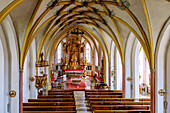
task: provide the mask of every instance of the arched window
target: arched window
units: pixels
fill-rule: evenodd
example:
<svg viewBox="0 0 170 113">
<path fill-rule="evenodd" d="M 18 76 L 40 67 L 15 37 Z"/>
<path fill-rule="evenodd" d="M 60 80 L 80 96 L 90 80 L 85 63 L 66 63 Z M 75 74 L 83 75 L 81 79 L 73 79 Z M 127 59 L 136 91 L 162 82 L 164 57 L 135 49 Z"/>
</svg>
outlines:
<svg viewBox="0 0 170 113">
<path fill-rule="evenodd" d="M 57 63 L 61 63 L 62 52 L 61 54 L 62 51 L 62 48 L 61 43 L 60 43 L 57 49 Z"/>
<path fill-rule="evenodd" d="M 86 53 L 85 51 L 86 55 L 85 56 L 87 60 L 87 62 L 91 62 L 91 53 L 90 46 L 87 42 L 85 48 L 86 46 Z"/>
</svg>

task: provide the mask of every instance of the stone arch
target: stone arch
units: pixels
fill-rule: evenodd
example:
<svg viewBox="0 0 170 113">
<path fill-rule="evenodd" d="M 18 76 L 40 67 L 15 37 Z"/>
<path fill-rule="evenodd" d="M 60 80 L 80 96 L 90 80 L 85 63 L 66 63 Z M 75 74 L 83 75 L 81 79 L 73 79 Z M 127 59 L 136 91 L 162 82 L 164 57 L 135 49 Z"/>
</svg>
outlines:
<svg viewBox="0 0 170 113">
<path fill-rule="evenodd" d="M 125 85 L 126 83 L 125 87 L 126 85 L 125 92 L 125 97 L 128 98 L 132 97 L 132 88 L 131 90 L 132 81 L 127 81 L 127 78 L 130 77 L 132 78 L 132 64 L 131 60 L 133 48 L 134 43 L 136 39 L 134 34 L 131 32 L 130 33 L 128 39 L 126 43 L 125 50 L 125 70 L 126 68 L 125 73 Z"/>
<path fill-rule="evenodd" d="M 7 82 L 5 80 L 5 70 L 4 68 L 5 66 L 4 50 L 1 39 L 0 42 L 0 63 L 1 61 L 0 70 L 1 74 L 0 75 L 1 79 L 0 80 L 0 106 L 1 104 L 0 112 L 3 112 L 1 113 L 5 112 L 5 108 L 4 110 L 5 106 L 5 102 L 6 104 L 4 97 L 5 99 L 4 91 L 5 93 L 5 83 L 3 82 Z"/>
<path fill-rule="evenodd" d="M 168 49 L 165 48 L 167 48 L 169 43 L 168 44 L 168 40 L 170 40 L 170 32 L 169 34 L 170 28 L 170 20 L 168 17 L 168 19 L 165 23 L 161 31 L 160 30 L 159 38 L 158 36 L 155 52 L 155 65 L 156 73 L 155 71 L 156 77 L 155 75 L 156 82 L 155 87 L 156 85 L 155 89 L 156 87 L 155 92 L 156 90 L 155 95 L 156 93 L 155 98 L 156 96 L 155 101 L 155 103 L 156 113 L 164 112 L 164 102 L 166 98 L 166 95 L 165 97 L 161 96 L 158 95 L 159 88 L 160 89 L 165 89 L 166 87 L 166 80 L 165 82 L 166 74 L 166 70 L 165 66 L 169 64 L 166 64 L 166 62 L 167 62 L 165 58 L 166 58 L 166 54 Z"/>
<path fill-rule="evenodd" d="M 18 87 L 19 85 L 15 83 L 20 83 L 18 82 L 19 80 L 19 76 L 16 75 L 19 75 L 19 51 L 17 37 L 16 32 L 14 27 L 13 22 L 10 16 L 6 16 L 8 17 L 1 23 L 3 31 L 5 38 L 4 40 L 7 41 L 3 43 L 6 43 L 7 48 L 6 52 L 8 52 L 8 57 L 5 58 L 8 58 L 8 62 L 9 66 L 7 67 L 6 68 L 8 72 L 8 82 L 6 84 L 8 90 L 9 88 L 9 91 L 7 93 L 11 90 L 15 90 L 18 95 L 19 93 L 19 87 Z M 18 97 L 19 99 L 19 95 L 16 96 L 16 97 L 12 99 L 8 97 L 9 99 L 9 105 L 10 103 L 9 107 L 11 108 L 9 108 L 9 112 L 16 112 L 20 111 L 17 109 L 19 106 L 19 102 Z"/>
</svg>

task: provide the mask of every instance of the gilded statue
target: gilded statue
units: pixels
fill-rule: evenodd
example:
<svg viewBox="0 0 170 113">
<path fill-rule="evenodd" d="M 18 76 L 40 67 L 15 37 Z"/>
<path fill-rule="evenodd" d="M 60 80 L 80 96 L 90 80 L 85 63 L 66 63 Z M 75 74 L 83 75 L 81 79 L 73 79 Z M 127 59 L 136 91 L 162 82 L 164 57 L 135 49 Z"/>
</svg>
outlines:
<svg viewBox="0 0 170 113">
<path fill-rule="evenodd" d="M 87 59 L 85 59 L 85 65 L 87 65 Z"/>
<path fill-rule="evenodd" d="M 73 61 L 77 61 L 77 55 L 75 54 L 73 54 L 71 60 Z"/>
</svg>

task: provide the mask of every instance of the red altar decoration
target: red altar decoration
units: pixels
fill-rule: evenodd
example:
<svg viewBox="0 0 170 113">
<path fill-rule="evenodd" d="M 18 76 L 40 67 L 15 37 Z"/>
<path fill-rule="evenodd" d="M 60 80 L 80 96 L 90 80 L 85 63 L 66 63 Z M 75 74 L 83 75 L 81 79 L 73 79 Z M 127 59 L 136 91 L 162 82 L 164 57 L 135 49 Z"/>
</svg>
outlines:
<svg viewBox="0 0 170 113">
<path fill-rule="evenodd" d="M 95 77 L 95 79 L 99 82 L 104 82 L 102 81 L 104 80 L 99 77 Z"/>
</svg>

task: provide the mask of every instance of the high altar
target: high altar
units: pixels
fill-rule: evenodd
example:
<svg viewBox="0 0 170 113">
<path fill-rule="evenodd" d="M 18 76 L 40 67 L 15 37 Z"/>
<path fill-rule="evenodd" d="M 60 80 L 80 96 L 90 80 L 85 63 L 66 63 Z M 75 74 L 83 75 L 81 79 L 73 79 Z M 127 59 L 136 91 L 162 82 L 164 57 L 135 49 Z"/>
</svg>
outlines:
<svg viewBox="0 0 170 113">
<path fill-rule="evenodd" d="M 87 59 L 85 57 L 85 45 L 82 41 L 81 43 L 81 38 L 82 38 L 80 34 L 83 34 L 83 32 L 79 31 L 79 29 L 77 28 L 72 31 L 71 32 L 66 38 L 66 42 L 64 43 L 63 44 L 63 58 L 61 59 L 62 67 L 65 72 L 68 76 L 69 77 L 79 77 L 79 76 L 84 74 L 86 69 L 87 63 Z"/>
</svg>

